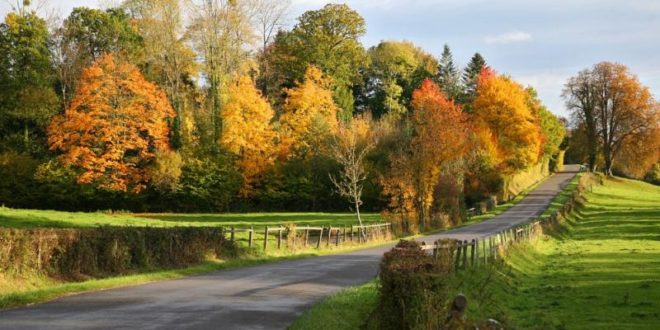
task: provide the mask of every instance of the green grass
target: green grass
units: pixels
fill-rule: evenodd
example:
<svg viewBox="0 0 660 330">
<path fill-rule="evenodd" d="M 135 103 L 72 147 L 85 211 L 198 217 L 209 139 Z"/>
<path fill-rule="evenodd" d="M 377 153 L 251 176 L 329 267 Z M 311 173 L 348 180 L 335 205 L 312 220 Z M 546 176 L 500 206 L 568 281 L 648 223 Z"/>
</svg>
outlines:
<svg viewBox="0 0 660 330">
<path fill-rule="evenodd" d="M 636 181 L 615 178 L 605 180 L 605 186 L 594 186 L 594 190 L 586 195 L 587 203 L 570 217 L 562 227 L 537 240 L 516 246 L 507 252 L 503 262 L 487 267 L 460 273 L 452 279 L 453 293 L 463 292 L 468 298 L 468 317 L 477 320 L 494 318 L 507 325 L 507 328 L 538 329 L 660 329 L 660 187 Z M 317 320 L 330 320 L 346 315 L 352 315 L 345 320 L 358 320 L 349 324 L 343 324 L 337 328 L 357 328 L 368 319 L 373 309 L 377 287 L 371 283 L 336 295 L 316 306 L 294 324 L 296 329 L 312 329 Z M 555 208 L 571 194 L 577 184 L 577 179 L 565 188 L 565 193 L 555 199 Z M 332 301 L 340 302 L 335 309 L 328 305 Z M 362 306 L 371 306 L 371 310 L 361 310 Z M 363 317 L 357 317 L 353 312 L 360 312 Z"/>
<path fill-rule="evenodd" d="M 123 226 L 144 226 L 161 227 L 184 226 L 235 226 L 239 227 L 260 226 L 273 226 L 291 223 L 298 225 L 327 226 L 357 225 L 357 220 L 354 214 L 346 213 L 223 213 L 195 214 L 162 213 L 132 214 L 128 213 L 110 214 L 99 212 L 69 212 L 46 210 L 16 209 L 0 207 L 0 227 L 25 228 L 39 227 L 56 228 L 76 228 L 93 227 L 102 225 Z M 367 213 L 362 215 L 365 223 L 381 222 L 381 216 L 376 213 Z"/>
<path fill-rule="evenodd" d="M 579 182 L 584 173 L 578 173 L 562 190 L 558 195 L 554 197 L 547 209 L 541 214 L 541 218 L 545 218 L 550 216 L 554 212 L 559 210 L 570 198 L 573 193 L 577 188 Z"/>
<path fill-rule="evenodd" d="M 340 330 L 344 329 L 349 330 L 361 328 L 368 320 L 368 315 L 376 308 L 377 302 L 377 282 L 373 281 L 364 285 L 344 290 L 339 293 L 325 299 L 311 309 L 307 311 L 288 328 L 292 330 L 301 329 L 325 329 Z"/>
</svg>

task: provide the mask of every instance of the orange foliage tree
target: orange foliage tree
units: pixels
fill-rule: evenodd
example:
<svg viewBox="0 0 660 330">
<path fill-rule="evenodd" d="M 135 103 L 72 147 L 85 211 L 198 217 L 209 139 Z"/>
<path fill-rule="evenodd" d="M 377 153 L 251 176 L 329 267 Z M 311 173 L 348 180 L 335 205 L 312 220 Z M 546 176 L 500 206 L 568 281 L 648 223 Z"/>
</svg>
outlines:
<svg viewBox="0 0 660 330">
<path fill-rule="evenodd" d="M 221 112 L 223 127 L 220 143 L 232 153 L 238 156 L 237 164 L 242 171 L 243 181 L 242 195 L 248 196 L 254 182 L 273 162 L 275 154 L 274 145 L 276 136 L 271 124 L 274 112 L 270 105 L 256 88 L 251 78 L 246 76 L 240 76 L 228 88 L 229 97 Z"/>
<path fill-rule="evenodd" d="M 509 174 L 537 163 L 542 150 L 542 139 L 538 119 L 527 104 L 528 94 L 522 86 L 508 77 L 496 75 L 491 69 L 485 68 L 478 77 L 477 86 L 477 95 L 473 103 L 473 120 L 477 136 L 480 141 L 481 146 L 490 162 L 498 171 Z"/>
<path fill-rule="evenodd" d="M 309 66 L 303 80 L 294 88 L 286 90 L 287 98 L 283 106 L 280 121 L 282 154 L 286 156 L 304 156 L 312 154 L 318 150 L 326 138 L 337 131 L 338 123 L 337 115 L 338 109 L 332 98 L 332 92 L 330 88 L 331 81 L 323 75 L 317 67 Z"/>
<path fill-rule="evenodd" d="M 411 143 L 412 149 L 411 165 L 414 190 L 416 194 L 415 202 L 419 220 L 420 230 L 424 230 L 430 218 L 430 211 L 434 201 L 434 191 L 439 183 L 443 171 L 447 171 L 451 162 L 461 159 L 467 149 L 468 127 L 467 118 L 461 107 L 448 99 L 435 83 L 426 78 L 417 90 L 413 92 L 411 105 L 413 109 L 412 121 L 414 133 Z"/>
<path fill-rule="evenodd" d="M 145 188 L 149 180 L 149 166 L 154 162 L 156 152 L 166 152 L 170 150 L 168 120 L 174 117 L 174 112 L 164 92 L 154 84 L 145 80 L 137 68 L 130 64 L 117 62 L 112 55 L 104 55 L 91 66 L 83 71 L 77 92 L 70 104 L 63 114 L 55 117 L 48 128 L 48 139 L 51 150 L 61 152 L 60 159 L 64 164 L 78 170 L 77 181 L 82 184 L 94 184 L 103 189 L 138 192 Z"/>
</svg>

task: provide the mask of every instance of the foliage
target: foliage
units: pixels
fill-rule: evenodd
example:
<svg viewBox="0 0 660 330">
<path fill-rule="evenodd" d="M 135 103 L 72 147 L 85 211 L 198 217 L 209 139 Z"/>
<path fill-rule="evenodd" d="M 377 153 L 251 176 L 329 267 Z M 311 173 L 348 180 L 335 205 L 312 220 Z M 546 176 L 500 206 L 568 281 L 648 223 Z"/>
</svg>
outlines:
<svg viewBox="0 0 660 330">
<path fill-rule="evenodd" d="M 368 53 L 371 63 L 365 73 L 365 84 L 360 106 L 369 109 L 377 118 L 387 114 L 393 117 L 397 118 L 407 113 L 413 90 L 417 88 L 423 79 L 434 76 L 438 67 L 437 60 L 420 48 L 407 41 L 400 42 L 396 41 L 384 41 L 369 49 Z"/>
<path fill-rule="evenodd" d="M 333 101 L 332 94 L 329 88 L 331 82 L 317 67 L 311 66 L 306 71 L 304 79 L 298 83 L 296 87 L 286 90 L 287 97 L 282 109 L 282 114 L 279 119 L 280 126 L 281 154 L 284 158 L 291 157 L 309 157 L 319 152 L 322 142 L 337 130 L 338 124 L 338 109 Z"/>
<path fill-rule="evenodd" d="M 54 82 L 54 71 L 51 65 L 51 55 L 48 48 L 50 40 L 46 21 L 40 18 L 33 12 L 23 14 L 12 12 L 6 16 L 5 20 L 0 26 L 0 138 L 0 150 L 12 150 L 34 154 L 44 154 L 45 130 L 52 116 L 58 111 L 59 101 L 52 87 Z"/>
<path fill-rule="evenodd" d="M 508 77 L 500 76 L 489 70 L 483 70 L 478 79 L 477 95 L 474 101 L 472 117 L 483 149 L 490 154 L 494 167 L 500 171 L 509 174 L 537 163 L 541 150 L 541 134 L 537 119 L 528 106 L 527 101 L 527 94 L 522 87 Z"/>
<path fill-rule="evenodd" d="M 442 329 L 448 314 L 448 279 L 452 270 L 451 261 L 441 258 L 437 259 L 421 249 L 418 242 L 401 240 L 395 248 L 385 254 L 380 265 L 380 281 L 378 306 L 376 310 L 379 329 Z"/>
<path fill-rule="evenodd" d="M 226 149 L 238 158 L 237 165 L 241 170 L 243 177 L 242 195 L 248 196 L 253 188 L 254 181 L 258 179 L 268 167 L 272 166 L 276 153 L 275 146 L 276 134 L 271 125 L 274 113 L 269 103 L 264 99 L 256 88 L 253 81 L 248 77 L 242 76 L 237 78 L 235 82 L 228 87 L 229 98 L 222 109 L 223 132 L 220 142 Z"/>
<path fill-rule="evenodd" d="M 438 73 L 436 79 L 439 86 L 448 97 L 450 99 L 457 101 L 462 91 L 461 80 L 458 68 L 457 67 L 454 62 L 452 53 L 448 45 L 446 43 L 443 47 L 443 51 L 439 60 L 438 67 Z"/>
<path fill-rule="evenodd" d="M 66 112 L 56 117 L 48 128 L 50 149 L 62 152 L 60 158 L 64 164 L 75 167 L 79 171 L 78 182 L 82 184 L 93 184 L 105 189 L 125 191 L 129 190 L 137 192 L 144 189 L 149 179 L 147 168 L 155 158 L 154 151 L 165 151 L 169 149 L 167 118 L 173 117 L 174 113 L 163 92 L 155 85 L 146 81 L 134 66 L 124 63 L 117 63 L 111 54 L 102 57 L 91 67 L 85 70 L 81 79 L 80 87 Z"/>
</svg>

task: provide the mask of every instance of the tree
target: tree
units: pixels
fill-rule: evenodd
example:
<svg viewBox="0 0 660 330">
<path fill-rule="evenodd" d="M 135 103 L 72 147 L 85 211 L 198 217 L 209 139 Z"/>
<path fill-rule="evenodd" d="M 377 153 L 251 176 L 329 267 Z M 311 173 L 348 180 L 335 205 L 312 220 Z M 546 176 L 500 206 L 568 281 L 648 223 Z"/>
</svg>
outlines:
<svg viewBox="0 0 660 330">
<path fill-rule="evenodd" d="M 127 61 L 133 64 L 140 64 L 142 60 L 143 50 L 142 38 L 124 10 L 120 8 L 113 8 L 106 11 L 82 7 L 73 8 L 71 13 L 64 21 L 62 26 L 56 31 L 55 58 L 60 79 L 60 92 L 64 107 L 68 106 L 71 97 L 77 88 L 77 81 L 85 68 L 89 67 L 94 61 L 108 53 L 112 53 L 116 57 L 121 57 L 123 61 Z"/>
<path fill-rule="evenodd" d="M 64 113 L 55 117 L 48 128 L 48 140 L 51 150 L 61 152 L 60 159 L 64 164 L 75 169 L 78 173 L 77 182 L 83 184 L 93 184 L 103 189 L 138 192 L 145 188 L 149 180 L 149 166 L 154 163 L 156 153 L 169 151 L 169 145 L 167 120 L 173 117 L 174 113 L 164 93 L 155 85 L 145 80 L 136 67 L 130 64 L 118 62 L 111 54 L 100 57 L 91 67 L 84 70 L 77 93 Z"/>
<path fill-rule="evenodd" d="M 368 108 L 375 116 L 379 117 L 388 114 L 393 117 L 399 118 L 406 113 L 413 92 L 419 85 L 423 79 L 435 76 L 438 65 L 437 61 L 429 54 L 407 41 L 384 41 L 369 49 L 368 53 L 371 64 L 364 72 L 365 85 L 360 102 L 362 106 Z"/>
<path fill-rule="evenodd" d="M 281 32 L 276 36 L 273 47 L 270 53 L 269 60 L 272 72 L 277 78 L 267 79 L 277 86 L 268 89 L 276 92 L 281 86 L 289 87 L 302 79 L 309 65 L 314 65 L 331 78 L 333 82 L 332 88 L 333 92 L 339 91 L 345 97 L 350 95 L 344 93 L 353 86 L 360 83 L 360 69 L 365 65 L 367 58 L 363 47 L 358 39 L 366 32 L 364 19 L 360 15 L 345 4 L 328 4 L 321 9 L 308 11 L 298 18 L 298 22 L 290 32 Z M 352 113 L 353 101 L 352 96 L 348 99 L 341 102 L 344 106 L 343 110 L 347 113 Z M 333 93 L 333 97 L 337 97 L 337 93 Z"/>
<path fill-rule="evenodd" d="M 23 152 L 36 153 L 42 152 L 41 147 L 43 141 L 45 128 L 51 118 L 58 110 L 58 99 L 53 89 L 54 79 L 54 71 L 51 65 L 51 58 L 48 46 L 50 41 L 46 22 L 26 9 L 19 12 L 10 12 L 0 26 L 0 135 L 7 144 L 3 147 Z"/>
<path fill-rule="evenodd" d="M 595 98 L 597 93 L 592 78 L 592 73 L 588 70 L 583 70 L 576 76 L 569 79 L 564 88 L 562 95 L 566 102 L 566 107 L 570 112 L 574 122 L 582 124 L 586 138 L 588 157 L 589 170 L 594 171 L 596 167 L 598 144 L 596 110 L 596 102 Z"/>
<path fill-rule="evenodd" d="M 264 99 L 256 88 L 252 79 L 246 76 L 240 76 L 228 88 L 229 97 L 222 110 L 221 115 L 223 122 L 223 133 L 219 142 L 230 152 L 238 157 L 237 165 L 241 169 L 243 177 L 243 187 L 241 191 L 243 196 L 249 196 L 253 187 L 254 181 L 264 172 L 266 168 L 272 165 L 275 157 L 275 133 L 271 125 L 274 113 L 269 103 Z"/>
<path fill-rule="evenodd" d="M 657 104 L 647 87 L 643 86 L 635 76 L 624 65 L 602 62 L 595 65 L 591 69 L 582 71 L 575 77 L 571 78 L 567 83 L 563 94 L 576 125 L 580 125 L 586 129 L 590 169 L 595 170 L 599 150 L 602 154 L 603 160 L 603 171 L 610 176 L 617 158 L 626 145 L 634 146 L 634 141 L 646 140 L 649 136 L 654 136 L 657 125 Z"/>
<path fill-rule="evenodd" d="M 445 43 L 438 65 L 437 83 L 446 95 L 451 99 L 456 100 L 459 96 L 461 92 L 460 77 L 458 69 L 454 63 L 452 54 L 449 46 Z"/>
<path fill-rule="evenodd" d="M 213 140 L 217 141 L 220 137 L 222 124 L 219 116 L 221 109 L 221 90 L 234 75 L 242 73 L 243 65 L 248 59 L 248 47 L 254 43 L 256 37 L 251 23 L 252 3 L 247 1 L 223 0 L 203 0 L 193 6 L 192 24 L 189 29 L 196 50 L 203 59 L 202 71 L 208 83 L 208 97 L 211 109 L 211 117 L 213 132 Z"/>
<path fill-rule="evenodd" d="M 566 134 L 565 126 L 561 119 L 556 116 L 544 106 L 538 98 L 537 92 L 532 87 L 528 87 L 526 91 L 528 95 L 528 105 L 533 115 L 538 118 L 538 122 L 541 133 L 543 149 L 542 150 L 543 157 L 554 158 L 559 152 L 560 146 Z"/>
<path fill-rule="evenodd" d="M 143 41 L 144 49 L 143 71 L 148 79 L 157 83 L 164 89 L 175 111 L 176 115 L 172 124 L 172 143 L 174 147 L 181 147 L 182 141 L 182 124 L 184 120 L 185 89 L 187 84 L 197 73 L 198 68 L 195 62 L 195 53 L 186 43 L 184 36 L 184 24 L 180 6 L 180 0 L 128 0 L 122 5 L 137 22 L 137 30 Z"/>
<path fill-rule="evenodd" d="M 464 70 L 462 77 L 462 83 L 464 87 L 463 96 L 462 94 L 461 103 L 469 106 L 465 109 L 469 112 L 471 111 L 470 104 L 473 100 L 476 95 L 477 89 L 477 83 L 478 77 L 482 71 L 483 68 L 487 67 L 485 60 L 480 53 L 475 53 Z"/>
<path fill-rule="evenodd" d="M 472 105 L 473 109 L 472 116 L 476 128 L 481 139 L 482 145 L 494 152 L 493 158 L 497 169 L 503 173 L 510 174 L 537 163 L 541 150 L 541 136 L 538 121 L 527 104 L 528 95 L 522 86 L 505 76 L 499 76 L 489 69 L 484 69 L 477 79 L 477 95 Z"/>
<path fill-rule="evenodd" d="M 460 107 L 446 97 L 436 84 L 427 78 L 413 94 L 412 101 L 413 114 L 412 123 L 414 131 L 411 143 L 411 165 L 413 186 L 415 191 L 415 203 L 418 214 L 420 229 L 424 231 L 430 216 L 430 212 L 434 199 L 434 191 L 439 182 L 442 172 L 451 161 L 459 160 L 465 153 L 467 149 L 467 136 L 468 132 L 467 117 Z"/>
<path fill-rule="evenodd" d="M 363 225 L 360 213 L 360 207 L 362 204 L 362 194 L 364 186 L 364 182 L 367 178 L 367 173 L 365 167 L 365 159 L 368 154 L 374 147 L 376 143 L 370 133 L 370 119 L 364 116 L 353 119 L 349 124 L 343 124 L 339 125 L 336 135 L 331 146 L 331 153 L 334 159 L 340 164 L 342 168 L 337 178 L 331 175 L 330 178 L 336 188 L 339 195 L 348 199 L 355 208 L 356 213 L 359 225 Z"/>
<path fill-rule="evenodd" d="M 338 126 L 338 109 L 333 100 L 330 88 L 331 80 L 324 76 L 318 68 L 310 65 L 303 80 L 294 88 L 286 90 L 287 97 L 282 109 L 282 114 L 279 118 L 282 154 L 286 157 L 299 156 L 304 158 L 319 152 L 322 144 L 326 138 L 335 132 Z"/>
</svg>

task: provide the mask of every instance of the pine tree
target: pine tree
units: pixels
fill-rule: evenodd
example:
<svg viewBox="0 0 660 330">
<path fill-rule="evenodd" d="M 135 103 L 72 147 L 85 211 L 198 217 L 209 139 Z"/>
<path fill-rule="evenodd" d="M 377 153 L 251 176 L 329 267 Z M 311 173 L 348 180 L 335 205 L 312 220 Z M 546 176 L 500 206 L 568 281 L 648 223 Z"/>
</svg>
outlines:
<svg viewBox="0 0 660 330">
<path fill-rule="evenodd" d="M 460 78 L 457 67 L 454 63 L 452 54 L 449 46 L 445 43 L 443 50 L 438 66 L 438 70 L 437 83 L 450 99 L 456 99 L 460 93 Z"/>
<path fill-rule="evenodd" d="M 470 104 L 476 95 L 477 85 L 477 78 L 481 72 L 484 67 L 486 67 L 486 62 L 484 58 L 479 53 L 475 53 L 468 64 L 464 70 L 462 78 L 462 83 L 464 88 L 461 96 L 460 97 L 459 103 L 463 104 L 464 108 L 467 112 L 471 112 L 471 108 Z"/>
</svg>

